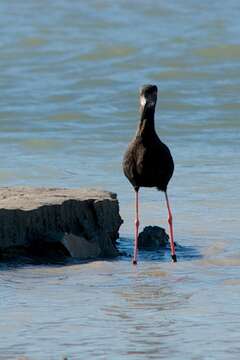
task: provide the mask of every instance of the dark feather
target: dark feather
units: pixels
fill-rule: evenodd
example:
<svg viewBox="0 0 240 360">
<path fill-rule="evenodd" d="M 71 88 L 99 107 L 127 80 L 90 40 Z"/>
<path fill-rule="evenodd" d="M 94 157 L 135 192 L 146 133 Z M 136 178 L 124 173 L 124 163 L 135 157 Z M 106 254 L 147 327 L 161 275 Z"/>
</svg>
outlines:
<svg viewBox="0 0 240 360">
<path fill-rule="evenodd" d="M 138 130 L 136 135 L 129 145 L 123 160 L 123 170 L 125 175 L 136 190 L 140 187 L 155 187 L 159 190 L 163 191 L 167 191 L 167 186 L 173 174 L 174 168 L 174 163 L 169 149 L 159 138 L 154 127 L 154 115 L 155 105 L 153 109 L 150 107 L 142 109 L 142 114 Z"/>
</svg>

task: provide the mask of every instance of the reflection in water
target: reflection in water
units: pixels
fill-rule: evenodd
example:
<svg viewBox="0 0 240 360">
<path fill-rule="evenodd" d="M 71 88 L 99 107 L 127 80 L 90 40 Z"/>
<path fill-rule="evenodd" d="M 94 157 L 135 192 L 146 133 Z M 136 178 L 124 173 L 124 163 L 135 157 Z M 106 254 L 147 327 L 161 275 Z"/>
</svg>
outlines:
<svg viewBox="0 0 240 360">
<path fill-rule="evenodd" d="M 153 251 L 149 250 L 142 250 L 139 252 L 139 256 L 144 258 L 144 261 L 148 261 L 153 262 L 154 260 L 169 261 L 171 256 L 170 253 L 170 245 L 168 244 L 165 248 L 154 250 Z M 200 259 L 202 258 L 202 254 L 200 253 L 199 249 L 192 246 L 185 246 L 175 243 L 176 251 L 178 252 L 178 256 L 181 261 L 188 261 Z M 121 237 L 119 243 L 119 252 L 125 256 L 131 257 L 133 249 L 133 242 L 131 238 Z"/>
<path fill-rule="evenodd" d="M 198 357 L 202 352 L 201 343 L 210 350 L 213 342 L 206 342 L 206 333 L 214 333 L 218 340 L 223 338 L 226 327 L 235 333 L 228 321 L 238 322 L 238 299 L 234 290 L 239 284 L 233 276 L 235 269 L 227 267 L 224 277 L 204 259 L 183 261 L 175 264 L 159 259 L 152 262 L 142 256 L 138 267 L 132 267 L 129 257 L 110 262 L 102 261 L 80 264 L 74 260 L 65 265 L 34 265 L 20 264 L 16 267 L 3 265 L 0 273 L 1 293 L 5 294 L 4 301 L 1 301 L 1 325 L 6 331 L 2 333 L 1 348 L 10 358 L 15 354 L 27 353 L 34 358 L 41 358 L 42 350 L 38 343 L 44 340 L 53 344 L 59 344 L 57 339 L 62 339 L 62 345 L 54 345 L 57 354 L 77 354 L 82 353 L 86 356 L 104 356 L 108 353 L 112 358 L 117 352 L 121 357 L 130 356 L 135 359 L 149 357 L 154 359 L 167 357 L 180 358 L 191 353 Z M 233 346 L 233 340 L 225 342 L 225 347 Z M 231 309 L 229 309 L 225 299 L 231 300 Z M 19 336 L 24 337 L 24 341 L 15 342 Z M 51 346 L 45 355 L 50 357 Z M 14 341 L 15 347 L 10 347 L 10 341 Z M 193 342 L 199 345 L 192 348 Z M 223 332 L 219 326 L 222 322 Z M 225 298 L 221 297 L 224 290 Z M 223 343 L 219 348 L 223 350 Z"/>
</svg>

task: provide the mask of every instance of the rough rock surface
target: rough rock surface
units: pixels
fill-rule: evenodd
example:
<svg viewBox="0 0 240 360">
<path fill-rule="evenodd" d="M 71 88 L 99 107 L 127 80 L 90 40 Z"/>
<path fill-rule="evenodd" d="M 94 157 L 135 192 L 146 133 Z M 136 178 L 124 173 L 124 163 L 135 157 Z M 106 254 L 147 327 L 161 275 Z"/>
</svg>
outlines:
<svg viewBox="0 0 240 360">
<path fill-rule="evenodd" d="M 16 251 L 28 250 L 36 255 L 49 255 L 55 249 L 54 244 L 60 245 L 58 248 L 65 254 L 83 259 L 113 256 L 119 255 L 115 245 L 119 228 L 122 222 L 119 212 L 119 206 L 116 194 L 104 191 L 85 189 L 34 188 L 25 187 L 23 188 L 0 188 L 0 248 L 1 254 L 12 249 Z"/>
<path fill-rule="evenodd" d="M 165 229 L 157 226 L 148 226 L 144 228 L 144 230 L 139 234 L 138 243 L 138 247 L 139 249 L 150 250 L 155 250 L 160 249 L 166 246 L 169 240 L 169 236 L 168 235 L 165 231 Z"/>
</svg>

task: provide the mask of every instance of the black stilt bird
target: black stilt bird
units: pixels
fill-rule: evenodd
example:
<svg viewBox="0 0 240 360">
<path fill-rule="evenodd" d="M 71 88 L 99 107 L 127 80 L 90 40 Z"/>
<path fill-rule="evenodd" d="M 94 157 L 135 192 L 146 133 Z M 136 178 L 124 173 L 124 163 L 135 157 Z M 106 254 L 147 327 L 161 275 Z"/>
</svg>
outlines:
<svg viewBox="0 0 240 360">
<path fill-rule="evenodd" d="M 177 261 L 175 250 L 173 235 L 172 213 L 171 212 L 167 191 L 168 184 L 173 174 L 174 168 L 174 163 L 169 149 L 159 138 L 155 130 L 154 121 L 154 116 L 157 99 L 157 86 L 153 85 L 144 85 L 140 91 L 140 121 L 136 135 L 129 145 L 123 160 L 123 169 L 124 173 L 134 188 L 136 196 L 136 208 L 135 231 L 135 240 L 133 264 L 137 264 L 138 238 L 139 223 L 138 204 L 138 193 L 140 187 L 155 187 L 159 190 L 164 192 L 169 216 L 168 219 L 170 230 L 170 238 L 171 254 L 173 262 Z"/>
</svg>

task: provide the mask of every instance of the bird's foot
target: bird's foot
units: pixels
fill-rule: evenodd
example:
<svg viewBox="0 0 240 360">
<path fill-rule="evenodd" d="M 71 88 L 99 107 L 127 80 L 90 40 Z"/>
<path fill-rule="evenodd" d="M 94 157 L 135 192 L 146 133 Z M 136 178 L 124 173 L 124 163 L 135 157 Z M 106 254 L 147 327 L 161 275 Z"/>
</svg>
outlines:
<svg viewBox="0 0 240 360">
<path fill-rule="evenodd" d="M 133 260 L 132 263 L 133 265 L 137 265 L 137 260 Z"/>
<path fill-rule="evenodd" d="M 174 263 L 178 261 L 177 260 L 176 254 L 172 255 L 171 254 L 172 259 L 172 263 L 173 261 Z"/>
</svg>

